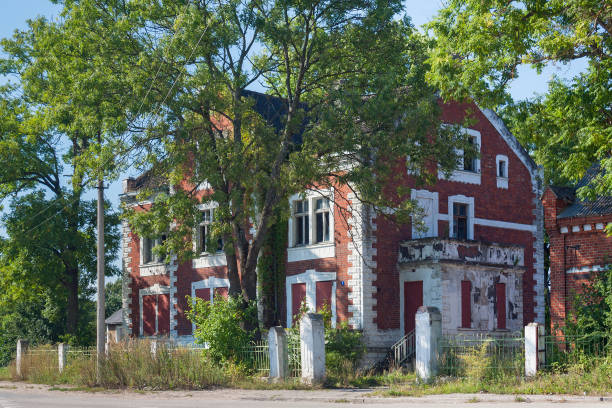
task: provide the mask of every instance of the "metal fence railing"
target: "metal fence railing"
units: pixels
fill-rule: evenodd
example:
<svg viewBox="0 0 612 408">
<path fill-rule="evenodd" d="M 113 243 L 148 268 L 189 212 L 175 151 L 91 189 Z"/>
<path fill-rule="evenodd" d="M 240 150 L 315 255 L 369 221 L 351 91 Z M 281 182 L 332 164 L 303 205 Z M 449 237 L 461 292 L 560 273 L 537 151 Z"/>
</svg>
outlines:
<svg viewBox="0 0 612 408">
<path fill-rule="evenodd" d="M 267 340 L 261 340 L 256 342 L 252 342 L 240 351 L 241 360 L 254 369 L 260 376 L 269 376 L 270 372 L 269 346 Z"/>
<path fill-rule="evenodd" d="M 301 347 L 299 341 L 289 341 L 288 345 L 289 375 L 292 377 L 297 378 L 301 377 L 302 373 L 301 360 Z"/>
<path fill-rule="evenodd" d="M 47 371 L 58 370 L 59 365 L 57 348 L 53 346 L 38 346 L 27 349 L 22 358 L 22 368 L 24 375 L 36 369 L 36 371 Z"/>
<path fill-rule="evenodd" d="M 474 334 L 443 336 L 439 342 L 438 357 L 438 366 L 440 374 L 453 377 L 490 378 L 505 376 L 522 377 L 524 373 L 524 337 L 520 332 L 502 335 L 492 336 L 488 334 Z"/>
<path fill-rule="evenodd" d="M 579 364 L 583 365 L 593 363 L 599 358 L 612 356 L 612 341 L 609 334 L 601 333 L 591 333 L 593 334 L 573 335 L 550 335 L 544 336 L 545 350 L 544 368 L 555 371 L 564 371 L 568 368 Z"/>
</svg>

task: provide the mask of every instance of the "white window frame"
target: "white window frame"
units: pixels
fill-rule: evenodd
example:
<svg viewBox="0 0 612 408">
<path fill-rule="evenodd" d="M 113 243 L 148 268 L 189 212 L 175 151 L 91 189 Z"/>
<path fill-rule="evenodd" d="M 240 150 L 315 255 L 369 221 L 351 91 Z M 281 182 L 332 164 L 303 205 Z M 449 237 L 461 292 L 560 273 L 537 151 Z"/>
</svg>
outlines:
<svg viewBox="0 0 612 408">
<path fill-rule="evenodd" d="M 316 282 L 333 281 L 332 286 L 332 296 L 330 308 L 332 315 L 332 319 L 331 323 L 332 327 L 336 327 L 337 314 L 336 309 L 336 295 L 337 285 L 335 272 L 318 272 L 312 269 L 299 274 L 286 277 L 286 315 L 287 327 L 291 328 L 293 323 L 292 308 L 292 284 L 306 283 L 306 305 L 310 311 L 316 311 Z"/>
<path fill-rule="evenodd" d="M 199 245 L 200 237 L 199 225 L 194 231 L 193 248 L 194 252 L 199 256 L 192 260 L 192 267 L 195 269 L 209 268 L 210 267 L 226 266 L 227 263 L 224 251 L 219 251 L 212 253 L 204 252 L 200 251 Z M 215 211 L 219 206 L 217 202 L 212 201 L 198 205 L 198 210 L 202 212 L 206 210 L 211 210 Z"/>
<path fill-rule="evenodd" d="M 467 240 L 474 240 L 474 197 L 469 197 L 462 195 L 454 195 L 448 197 L 448 212 L 449 232 L 449 236 L 453 238 L 457 238 L 453 234 L 454 225 L 454 221 L 453 204 L 456 203 L 466 204 L 468 207 L 467 211 L 468 217 L 468 221 L 467 225 L 468 229 L 467 234 Z"/>
<path fill-rule="evenodd" d="M 438 237 L 439 204 L 439 197 L 438 192 L 431 192 L 427 190 L 414 190 L 414 188 L 411 192 L 411 200 L 418 200 L 419 198 L 428 199 L 432 200 L 433 211 L 431 215 L 433 219 L 433 231 L 427 231 L 424 236 L 421 236 L 422 232 L 420 232 L 415 228 L 413 222 L 412 231 L 412 238 L 415 239 L 430 237 Z"/>
<path fill-rule="evenodd" d="M 508 189 L 509 171 L 509 161 L 507 155 L 496 155 L 496 180 L 498 188 Z M 500 175 L 499 170 L 499 166 L 501 162 L 505 162 L 505 175 Z"/>
<path fill-rule="evenodd" d="M 475 160 L 475 171 L 467 171 L 463 170 L 463 157 L 464 153 L 463 149 L 456 149 L 455 151 L 459 158 L 458 164 L 458 168 L 454 170 L 447 180 L 457 182 L 481 185 L 481 158 L 477 157 Z M 469 136 L 475 139 L 476 143 L 475 144 L 478 148 L 478 153 L 482 153 L 481 133 L 477 130 L 465 128 L 461 128 L 462 131 Z M 446 178 L 443 172 L 439 170 L 438 175 L 438 179 L 444 179 Z M 451 125 L 442 125 L 446 127 Z"/>
<path fill-rule="evenodd" d="M 140 337 L 144 337 L 143 328 L 143 296 L 150 295 L 155 295 L 170 294 L 170 286 L 156 284 L 150 287 L 144 288 L 139 290 L 139 333 Z M 158 315 L 158 304 L 156 301 L 155 310 L 155 332 L 159 334 Z M 169 299 L 169 309 L 170 317 L 169 315 L 170 325 L 172 326 L 172 318 L 171 314 L 172 310 L 172 299 Z M 172 327 L 169 328 L 172 332 Z"/>
<path fill-rule="evenodd" d="M 153 251 L 155 247 L 161 245 L 161 237 L 155 238 L 150 238 L 140 237 L 140 261 L 139 266 L 151 266 L 164 264 L 157 255 L 155 255 Z M 145 253 L 144 248 L 145 240 L 151 240 L 151 261 L 146 263 L 143 262 Z"/>
<path fill-rule="evenodd" d="M 201 289 L 210 289 L 210 301 L 212 305 L 214 298 L 214 289 L 221 287 L 227 287 L 229 292 L 229 279 L 213 277 L 208 278 L 200 281 L 195 281 L 191 283 L 191 296 L 194 300 L 196 296 L 196 290 Z M 195 323 L 192 323 L 192 336 L 196 328 Z M 191 303 L 195 305 L 195 302 Z"/>
<path fill-rule="evenodd" d="M 303 193 L 294 195 L 290 197 L 290 213 L 288 229 L 288 240 L 289 246 L 288 251 L 288 262 L 293 262 L 305 260 L 335 257 L 334 231 L 335 232 L 333 191 L 329 189 L 323 190 L 313 190 Z M 295 201 L 308 200 L 309 204 L 309 225 L 310 243 L 307 245 L 296 246 L 296 238 L 295 240 L 296 229 L 294 213 L 295 205 Z M 315 205 L 316 199 L 327 198 L 329 201 L 329 241 L 318 243 L 314 243 L 316 236 L 316 218 Z"/>
</svg>

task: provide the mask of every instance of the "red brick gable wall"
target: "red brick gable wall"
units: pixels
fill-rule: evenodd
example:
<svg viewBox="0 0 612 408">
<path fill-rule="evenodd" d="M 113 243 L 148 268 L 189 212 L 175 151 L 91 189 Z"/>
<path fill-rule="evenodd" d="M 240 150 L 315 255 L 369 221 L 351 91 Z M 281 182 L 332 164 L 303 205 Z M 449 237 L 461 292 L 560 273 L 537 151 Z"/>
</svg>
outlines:
<svg viewBox="0 0 612 408">
<path fill-rule="evenodd" d="M 474 198 L 475 218 L 523 224 L 533 224 L 535 220 L 536 200 L 530 172 L 475 104 L 450 103 L 442 106 L 442 121 L 446 123 L 463 123 L 468 111 L 474 120 L 470 128 L 481 132 L 481 185 L 444 180 L 440 180 L 433 186 L 418 187 L 434 192 L 438 192 L 439 202 L 439 213 L 448 215 L 448 197 L 454 195 L 463 195 Z M 410 225 L 398 226 L 385 217 L 378 216 L 376 220 L 377 226 L 375 247 L 377 251 L 375 258 L 377 264 L 374 296 L 376 303 L 377 316 L 374 320 L 379 329 L 392 329 L 400 327 L 399 275 L 397 268 L 399 242 L 413 238 Z M 526 270 L 523 277 L 523 318 L 525 323 L 535 321 L 535 289 L 534 244 L 536 240 L 532 232 L 484 226 L 476 224 L 474 228 L 474 239 L 490 242 L 522 245 L 525 249 L 525 264 Z M 509 178 L 508 189 L 497 188 L 496 154 L 508 156 L 508 170 Z M 448 236 L 448 221 L 438 221 L 438 237 Z M 415 187 L 414 180 L 407 175 L 401 183 L 405 186 Z"/>
</svg>

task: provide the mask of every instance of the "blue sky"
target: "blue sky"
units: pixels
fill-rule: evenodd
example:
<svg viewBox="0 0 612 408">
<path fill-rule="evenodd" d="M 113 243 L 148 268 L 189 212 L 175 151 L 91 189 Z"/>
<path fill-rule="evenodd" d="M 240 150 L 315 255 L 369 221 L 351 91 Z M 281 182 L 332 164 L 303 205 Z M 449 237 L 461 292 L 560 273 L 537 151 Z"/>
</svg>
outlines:
<svg viewBox="0 0 612 408">
<path fill-rule="evenodd" d="M 58 17 L 60 9 L 57 5 L 52 4 L 49 0 L 0 0 L 2 4 L 0 11 L 0 38 L 11 36 L 15 29 L 27 29 L 27 20 L 40 16 L 44 16 L 51 20 Z M 511 92 L 515 99 L 521 99 L 545 93 L 549 79 L 555 74 L 562 77 L 568 78 L 586 67 L 584 61 L 572 64 L 550 66 L 539 75 L 533 70 L 528 67 L 522 67 L 519 71 L 519 78 L 512 83 Z M 440 0 L 405 0 L 405 9 L 417 27 L 427 22 L 430 21 L 442 4 Z M 110 184 L 107 194 L 116 207 L 118 203 L 118 196 L 121 191 L 121 182 L 117 181 Z M 95 196 L 92 191 L 91 197 Z"/>
</svg>

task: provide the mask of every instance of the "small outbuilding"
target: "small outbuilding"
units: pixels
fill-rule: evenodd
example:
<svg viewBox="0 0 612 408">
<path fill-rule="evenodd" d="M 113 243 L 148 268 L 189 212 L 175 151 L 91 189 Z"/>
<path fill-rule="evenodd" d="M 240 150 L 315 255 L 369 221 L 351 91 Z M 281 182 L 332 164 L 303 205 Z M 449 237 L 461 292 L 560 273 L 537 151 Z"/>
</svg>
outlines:
<svg viewBox="0 0 612 408">
<path fill-rule="evenodd" d="M 107 343 L 114 343 L 118 342 L 122 340 L 124 334 L 123 329 L 123 309 L 119 309 L 110 316 L 110 317 L 105 320 L 106 330 L 106 339 Z"/>
</svg>

